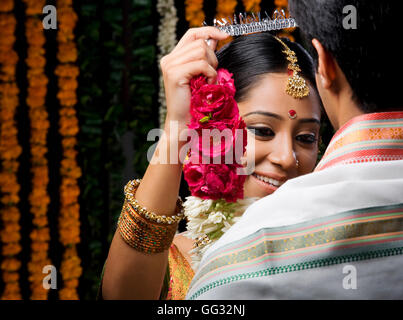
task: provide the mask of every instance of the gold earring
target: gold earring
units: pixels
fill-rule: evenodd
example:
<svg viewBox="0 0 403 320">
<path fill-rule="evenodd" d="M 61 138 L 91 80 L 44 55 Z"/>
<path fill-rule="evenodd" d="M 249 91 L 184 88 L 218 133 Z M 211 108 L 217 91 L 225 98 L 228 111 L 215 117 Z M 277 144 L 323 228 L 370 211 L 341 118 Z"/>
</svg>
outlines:
<svg viewBox="0 0 403 320">
<path fill-rule="evenodd" d="M 295 52 L 290 49 L 282 40 L 275 36 L 276 39 L 284 46 L 285 50 L 281 52 L 286 53 L 287 57 L 286 58 L 289 62 L 288 66 L 289 74 L 293 75 L 288 79 L 286 87 L 286 93 L 295 98 L 300 99 L 304 97 L 309 95 L 309 88 L 306 83 L 305 79 L 298 75 L 301 70 L 297 62 L 297 58 Z"/>
</svg>

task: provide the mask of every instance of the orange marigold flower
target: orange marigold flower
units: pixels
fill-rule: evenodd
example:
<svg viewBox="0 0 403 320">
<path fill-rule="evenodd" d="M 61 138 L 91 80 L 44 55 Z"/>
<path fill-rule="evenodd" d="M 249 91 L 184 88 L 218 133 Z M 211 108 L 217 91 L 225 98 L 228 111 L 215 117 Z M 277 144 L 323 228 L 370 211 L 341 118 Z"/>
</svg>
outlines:
<svg viewBox="0 0 403 320">
<path fill-rule="evenodd" d="M 36 119 L 34 123 L 31 123 L 31 127 L 34 129 L 40 129 L 45 130 L 43 129 L 48 129 L 50 125 L 48 120 L 44 120 Z"/>
<path fill-rule="evenodd" d="M 19 162 L 14 160 L 4 160 L 2 163 L 2 167 L 3 165 L 4 171 L 5 171 L 11 174 L 13 174 L 17 173 L 19 166 Z"/>
<path fill-rule="evenodd" d="M 16 255 L 21 252 L 22 248 L 18 243 L 6 243 L 8 244 L 4 244 L 2 248 L 2 252 L 3 256 L 12 256 Z"/>
<path fill-rule="evenodd" d="M 19 270 L 21 266 L 21 262 L 18 260 L 14 258 L 6 258 L 2 261 L 1 266 L 1 270 L 11 271 L 11 272 Z"/>
<path fill-rule="evenodd" d="M 32 222 L 33 222 L 33 223 L 36 227 L 40 227 L 40 228 L 44 227 L 48 225 L 48 220 L 46 216 L 38 216 L 40 217 L 35 217 Z"/>
<path fill-rule="evenodd" d="M 59 25 L 61 30 L 70 30 L 74 29 L 76 23 L 78 19 L 77 15 L 74 11 L 72 7 L 63 7 L 59 9 L 58 10 L 58 15 Z"/>
<path fill-rule="evenodd" d="M 77 293 L 76 289 L 62 288 L 59 292 L 59 299 L 62 300 L 78 300 L 79 298 L 78 294 Z"/>
<path fill-rule="evenodd" d="M 5 205 L 10 205 L 19 203 L 20 199 L 18 195 L 14 194 L 10 194 L 8 195 L 3 195 L 3 196 L 0 201 L 2 203 Z"/>
<path fill-rule="evenodd" d="M 78 54 L 77 49 L 74 42 L 66 42 L 68 43 L 63 43 L 59 45 L 59 50 L 57 54 L 57 57 L 59 61 L 64 63 L 75 62 L 77 59 Z"/>
<path fill-rule="evenodd" d="M 18 207 L 14 206 L 9 206 L 11 207 L 2 208 L 4 209 L 0 210 L 2 218 L 4 223 L 17 222 L 19 221 L 21 215 L 19 210 Z"/>
<path fill-rule="evenodd" d="M 6 283 L 17 282 L 19 279 L 19 274 L 16 272 L 3 272 L 2 277 L 4 282 Z"/>
<path fill-rule="evenodd" d="M 274 3 L 275 6 L 282 7 L 288 7 L 288 0 L 275 0 Z"/>
<path fill-rule="evenodd" d="M 50 239 L 49 228 L 43 228 L 39 229 L 35 229 L 31 231 L 30 238 L 34 241 L 42 241 L 40 242 L 49 241 Z"/>
<path fill-rule="evenodd" d="M 33 251 L 44 251 L 44 252 L 48 251 L 49 247 L 49 243 L 47 242 L 40 242 L 36 241 L 31 243 L 31 247 Z"/>
<path fill-rule="evenodd" d="M 58 80 L 58 84 L 60 89 L 64 91 L 73 91 L 77 89 L 78 85 L 78 83 L 76 79 L 74 78 L 68 78 L 60 77 Z M 73 110 L 75 109 L 69 108 Z"/>
<path fill-rule="evenodd" d="M 43 8 L 46 4 L 46 0 L 23 0 L 26 4 L 26 14 L 29 15 L 41 15 L 42 13 Z"/>
<path fill-rule="evenodd" d="M 76 94 L 75 90 L 60 90 L 57 95 L 57 98 L 60 99 L 71 99 L 76 98 Z"/>
<path fill-rule="evenodd" d="M 261 1 L 262 0 L 243 0 L 243 2 L 245 9 L 246 12 L 251 12 L 256 13 L 261 11 L 260 5 Z"/>
<path fill-rule="evenodd" d="M 37 98 L 30 97 L 28 96 L 26 100 L 26 102 L 29 107 L 36 108 L 43 106 L 44 106 L 45 102 L 45 97 Z M 36 126 L 36 123 L 31 123 L 31 126 Z"/>
<path fill-rule="evenodd" d="M 67 107 L 71 107 L 77 104 L 77 102 L 78 102 L 76 98 L 62 98 L 64 99 L 59 99 L 60 103 L 60 105 Z"/>
<path fill-rule="evenodd" d="M 0 3 L 0 12 L 8 12 L 13 10 L 14 6 L 14 1 L 12 0 L 2 0 Z"/>
<path fill-rule="evenodd" d="M 2 230 L 0 234 L 3 243 L 9 243 L 18 242 L 21 238 L 21 236 L 19 232 L 17 231 L 11 231 L 9 232 Z"/>
<path fill-rule="evenodd" d="M 5 285 L 1 299 L 4 300 L 21 300 L 22 297 L 21 296 L 18 282 L 9 282 L 11 283 L 6 283 Z"/>
<path fill-rule="evenodd" d="M 64 107 L 60 109 L 59 113 L 61 117 L 65 117 L 69 118 L 75 116 L 77 112 L 76 112 L 75 108 L 69 107 Z M 77 83 L 76 81 L 72 79 L 72 81 L 75 81 Z"/>
<path fill-rule="evenodd" d="M 79 74 L 79 68 L 76 66 L 67 64 L 57 65 L 55 72 L 56 75 L 62 77 L 77 77 Z"/>
</svg>

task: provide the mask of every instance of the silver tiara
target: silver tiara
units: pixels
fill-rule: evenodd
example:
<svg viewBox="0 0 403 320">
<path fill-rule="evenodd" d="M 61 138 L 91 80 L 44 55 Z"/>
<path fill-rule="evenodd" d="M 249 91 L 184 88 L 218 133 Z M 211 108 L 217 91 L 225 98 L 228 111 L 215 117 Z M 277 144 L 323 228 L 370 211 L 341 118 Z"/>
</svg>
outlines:
<svg viewBox="0 0 403 320">
<path fill-rule="evenodd" d="M 265 10 L 265 17 L 262 17 L 260 12 L 256 14 L 253 13 L 250 15 L 240 13 L 238 16 L 238 21 L 235 13 L 233 19 L 229 17 L 227 18 L 223 18 L 220 20 L 214 18 L 214 26 L 220 30 L 225 32 L 232 36 L 237 36 L 254 33 L 274 30 L 278 30 L 286 28 L 298 27 L 294 18 L 286 18 L 284 10 L 275 10 L 271 19 Z M 202 24 L 207 25 L 205 22 Z"/>
</svg>

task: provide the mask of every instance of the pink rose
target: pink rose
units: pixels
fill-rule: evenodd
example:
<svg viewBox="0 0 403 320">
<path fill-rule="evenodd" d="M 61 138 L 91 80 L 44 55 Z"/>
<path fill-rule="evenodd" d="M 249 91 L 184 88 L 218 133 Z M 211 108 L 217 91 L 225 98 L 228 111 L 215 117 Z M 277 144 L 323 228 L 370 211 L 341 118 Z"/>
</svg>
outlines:
<svg viewBox="0 0 403 320">
<path fill-rule="evenodd" d="M 223 85 L 227 87 L 233 96 L 235 95 L 235 90 L 234 79 L 232 78 L 233 74 L 227 71 L 226 69 L 221 68 L 217 70 L 217 82 L 219 85 Z"/>
<path fill-rule="evenodd" d="M 207 84 L 207 78 L 202 75 L 200 75 L 200 76 L 192 78 L 190 81 L 190 83 L 191 93 L 193 94 L 197 91 L 203 86 Z"/>
<path fill-rule="evenodd" d="M 204 199 L 208 199 L 217 200 L 222 198 L 229 202 L 236 202 L 238 198 L 243 198 L 243 185 L 247 175 L 237 175 L 236 168 L 240 167 L 239 165 L 203 164 L 198 165 L 186 164 L 184 168 L 184 176 L 189 186 L 192 195 Z"/>
<path fill-rule="evenodd" d="M 224 121 L 229 121 L 239 118 L 239 112 L 237 104 L 233 97 L 230 93 L 228 87 L 219 85 L 205 85 L 192 95 L 190 108 L 190 112 L 192 116 L 192 122 L 206 123 L 209 119 Z"/>
</svg>

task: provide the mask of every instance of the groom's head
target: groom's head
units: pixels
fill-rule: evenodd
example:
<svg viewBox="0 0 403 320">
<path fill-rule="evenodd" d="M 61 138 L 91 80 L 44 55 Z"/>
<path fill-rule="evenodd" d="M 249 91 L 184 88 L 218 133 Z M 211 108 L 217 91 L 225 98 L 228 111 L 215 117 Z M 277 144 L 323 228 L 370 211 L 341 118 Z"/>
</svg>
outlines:
<svg viewBox="0 0 403 320">
<path fill-rule="evenodd" d="M 402 55 L 397 43 L 399 31 L 400 18 L 399 1 L 337 0 L 289 0 L 289 4 L 291 16 L 295 18 L 299 26 L 307 47 L 314 59 L 317 73 L 316 77 L 319 90 L 327 113 L 333 125 L 337 129 L 352 117 L 364 113 L 378 112 L 403 109 L 401 82 L 403 68 Z"/>
</svg>

